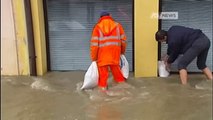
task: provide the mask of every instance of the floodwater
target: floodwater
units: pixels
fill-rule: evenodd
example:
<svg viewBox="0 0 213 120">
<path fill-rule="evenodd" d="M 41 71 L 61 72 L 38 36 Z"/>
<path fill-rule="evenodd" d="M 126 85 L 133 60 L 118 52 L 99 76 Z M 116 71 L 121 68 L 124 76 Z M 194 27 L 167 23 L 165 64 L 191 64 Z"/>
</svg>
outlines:
<svg viewBox="0 0 213 120">
<path fill-rule="evenodd" d="M 73 71 L 71 72 L 51 72 L 41 77 L 18 76 L 14 77 L 8 76 L 2 76 L 1 81 L 1 116 L 2 120 L 212 120 L 212 85 L 201 87 L 194 87 L 199 83 L 204 82 L 205 77 L 201 74 L 197 74 L 189 75 L 189 85 L 185 86 L 181 85 L 179 79 L 178 75 L 174 74 L 166 78 L 159 78 L 155 77 L 151 78 L 134 78 L 131 72 L 126 84 L 117 84 L 113 81 L 111 76 L 109 79 L 109 90 L 106 92 L 101 92 L 97 89 L 83 91 L 79 90 L 82 84 L 85 72 L 79 71 Z"/>
</svg>

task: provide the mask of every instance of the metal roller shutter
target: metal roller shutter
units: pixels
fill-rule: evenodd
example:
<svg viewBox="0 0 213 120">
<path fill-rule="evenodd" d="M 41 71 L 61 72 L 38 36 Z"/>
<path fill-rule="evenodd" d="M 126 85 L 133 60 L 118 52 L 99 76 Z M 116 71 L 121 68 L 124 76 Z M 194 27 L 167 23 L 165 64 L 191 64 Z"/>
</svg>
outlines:
<svg viewBox="0 0 213 120">
<path fill-rule="evenodd" d="M 212 13 L 212 8 L 213 10 L 212 4 L 212 0 L 198 0 L 200 1 L 192 0 L 184 0 L 180 1 L 176 0 L 162 0 L 162 12 L 178 12 L 178 19 L 176 20 L 162 20 L 162 29 L 167 30 L 173 25 L 181 25 L 189 27 L 201 29 L 208 37 L 211 41 L 212 42 L 212 18 L 213 18 Z M 207 61 L 207 65 L 212 71 L 213 66 L 212 62 L 213 58 L 212 49 L 212 44 L 209 50 Z M 197 69 L 196 60 L 194 60 L 188 67 L 188 71 L 193 72 L 198 72 L 201 71 Z M 162 44 L 161 47 L 161 55 L 162 55 L 166 53 L 167 45 L 168 44 Z M 172 71 L 177 71 L 177 63 L 178 59 L 182 56 L 179 56 L 172 66 Z"/>
<path fill-rule="evenodd" d="M 93 27 L 99 19 L 99 15 L 101 10 L 108 10 L 112 15 L 114 19 L 122 24 L 126 33 L 127 37 L 128 45 L 126 53 L 127 60 L 129 61 L 130 69 L 132 72 L 132 4 L 132 0 L 48 0 L 47 5 L 48 20 L 49 30 L 49 37 L 50 59 L 50 69 L 53 70 L 86 70 L 91 63 L 90 56 L 90 42 L 91 34 Z"/>
</svg>

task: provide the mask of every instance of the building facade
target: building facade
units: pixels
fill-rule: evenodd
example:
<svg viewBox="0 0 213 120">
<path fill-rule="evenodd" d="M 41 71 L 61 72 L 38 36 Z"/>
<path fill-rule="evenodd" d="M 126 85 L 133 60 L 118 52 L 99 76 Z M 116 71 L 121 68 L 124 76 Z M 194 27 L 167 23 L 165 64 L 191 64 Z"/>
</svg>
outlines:
<svg viewBox="0 0 213 120">
<path fill-rule="evenodd" d="M 49 71 L 59 71 L 82 70 L 86 70 L 91 62 L 89 56 L 89 42 L 93 26 L 98 20 L 100 11 L 104 9 L 109 11 L 114 19 L 122 24 L 127 35 L 128 44 L 126 54 L 127 59 L 130 65 L 130 71 L 134 72 L 134 77 L 157 77 L 157 64 L 160 54 L 164 52 L 165 45 L 159 45 L 155 40 L 155 32 L 160 28 L 168 29 L 166 28 L 174 23 L 183 24 L 181 23 L 188 24 L 181 17 L 184 12 L 180 11 L 179 19 L 183 21 L 171 20 L 160 20 L 158 16 L 160 12 L 165 11 L 181 10 L 184 7 L 183 2 L 190 2 L 186 0 L 177 2 L 179 6 L 172 6 L 173 9 L 169 9 L 173 3 L 165 0 L 160 1 L 156 0 L 76 0 L 65 0 L 61 1 L 57 0 L 1 0 L 1 25 L 1 75 L 43 75 Z M 211 69 L 212 67 L 212 52 L 209 52 L 208 64 Z M 212 12 L 212 7 L 201 1 L 207 8 L 211 8 L 210 13 Z M 211 24 L 212 17 L 210 16 L 206 24 Z M 192 20 L 203 21 L 197 17 L 196 17 Z M 198 8 L 200 3 L 196 3 L 194 6 Z M 198 24 L 195 21 L 192 26 Z M 197 28 L 201 28 L 205 26 L 200 26 Z M 209 27 L 208 31 L 213 29 Z M 212 36 L 209 36 L 211 40 L 212 42 Z M 187 14 L 191 13 L 189 10 Z"/>
</svg>

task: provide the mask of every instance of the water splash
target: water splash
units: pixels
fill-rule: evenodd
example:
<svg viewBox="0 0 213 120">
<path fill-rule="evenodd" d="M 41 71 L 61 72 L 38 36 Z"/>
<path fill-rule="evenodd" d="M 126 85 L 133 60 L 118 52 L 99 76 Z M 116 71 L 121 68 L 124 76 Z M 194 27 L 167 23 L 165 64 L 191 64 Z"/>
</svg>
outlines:
<svg viewBox="0 0 213 120">
<path fill-rule="evenodd" d="M 208 81 L 203 81 L 195 85 L 195 88 L 198 89 L 204 90 L 208 90 L 212 91 L 212 80 L 206 80 Z"/>
<path fill-rule="evenodd" d="M 31 84 L 31 88 L 34 89 L 48 91 L 54 92 L 55 90 L 52 88 L 51 88 L 50 84 L 46 81 L 42 79 L 37 78 L 33 78 L 36 80 Z"/>
</svg>

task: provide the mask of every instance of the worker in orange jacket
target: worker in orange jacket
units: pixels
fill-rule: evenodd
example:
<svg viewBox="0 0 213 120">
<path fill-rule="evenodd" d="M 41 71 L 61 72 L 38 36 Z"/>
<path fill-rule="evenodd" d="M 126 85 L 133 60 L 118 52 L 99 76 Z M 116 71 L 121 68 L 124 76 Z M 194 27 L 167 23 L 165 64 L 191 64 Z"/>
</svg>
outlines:
<svg viewBox="0 0 213 120">
<path fill-rule="evenodd" d="M 106 90 L 107 88 L 107 81 L 109 73 L 109 68 L 110 68 L 115 81 L 119 83 L 121 82 L 125 82 L 125 79 L 122 74 L 121 71 L 119 64 L 120 60 L 120 55 L 125 53 L 126 47 L 126 36 L 124 31 L 122 25 L 117 22 L 114 21 L 109 12 L 105 11 L 101 11 L 100 18 L 97 24 L 94 26 L 90 43 L 91 43 L 90 49 L 91 55 L 91 60 L 97 62 L 99 74 L 99 78 L 98 85 L 102 90 Z"/>
</svg>

